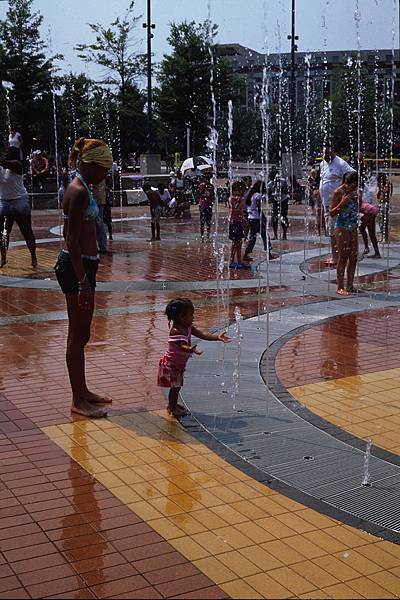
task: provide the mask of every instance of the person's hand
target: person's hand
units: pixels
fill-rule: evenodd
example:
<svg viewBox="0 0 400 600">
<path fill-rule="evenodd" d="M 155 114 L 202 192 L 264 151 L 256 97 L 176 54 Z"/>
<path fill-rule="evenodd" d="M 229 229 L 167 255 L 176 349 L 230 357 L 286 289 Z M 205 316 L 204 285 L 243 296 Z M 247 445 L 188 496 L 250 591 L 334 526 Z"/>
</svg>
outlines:
<svg viewBox="0 0 400 600">
<path fill-rule="evenodd" d="M 198 345 L 196 345 L 192 347 L 192 353 L 197 355 L 200 356 L 203 354 L 203 351 L 198 349 L 197 346 Z"/>
<path fill-rule="evenodd" d="M 218 335 L 218 341 L 220 341 L 226 344 L 231 342 L 231 338 L 228 337 L 225 332 L 223 332 Z"/>
<path fill-rule="evenodd" d="M 92 306 L 93 302 L 93 293 L 91 288 L 90 285 L 85 285 L 84 287 L 80 286 L 78 292 L 78 306 L 83 310 L 90 310 Z"/>
</svg>

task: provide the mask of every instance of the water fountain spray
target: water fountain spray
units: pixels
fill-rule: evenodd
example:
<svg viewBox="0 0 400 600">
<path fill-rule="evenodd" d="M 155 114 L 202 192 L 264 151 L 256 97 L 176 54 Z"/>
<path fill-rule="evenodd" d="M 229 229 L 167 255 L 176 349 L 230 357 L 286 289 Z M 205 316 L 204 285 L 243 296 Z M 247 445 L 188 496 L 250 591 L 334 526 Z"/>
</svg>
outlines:
<svg viewBox="0 0 400 600">
<path fill-rule="evenodd" d="M 371 458 L 372 440 L 368 438 L 364 459 L 364 460 L 362 486 L 370 486 L 370 460 Z"/>
<path fill-rule="evenodd" d="M 231 395 L 232 403 L 232 407 L 234 411 L 237 407 L 236 404 L 240 386 L 240 377 L 241 355 L 241 323 L 242 317 L 241 313 L 240 308 L 236 306 L 234 310 L 235 322 L 234 329 L 235 351 L 235 359 L 233 375 L 233 383 Z"/>
</svg>

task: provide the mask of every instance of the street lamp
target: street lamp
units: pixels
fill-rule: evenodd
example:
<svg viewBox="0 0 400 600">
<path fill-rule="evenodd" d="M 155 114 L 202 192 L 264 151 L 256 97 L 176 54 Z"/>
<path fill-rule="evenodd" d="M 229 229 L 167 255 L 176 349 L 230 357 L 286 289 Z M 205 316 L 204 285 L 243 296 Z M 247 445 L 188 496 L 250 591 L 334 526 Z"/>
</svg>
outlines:
<svg viewBox="0 0 400 600">
<path fill-rule="evenodd" d="M 296 79 L 295 72 L 296 68 L 295 61 L 295 53 L 298 49 L 296 42 L 299 39 L 295 32 L 296 26 L 296 9 L 295 0 L 292 0 L 292 8 L 291 13 L 292 17 L 291 28 L 291 35 L 288 35 L 288 39 L 291 40 L 291 65 L 290 88 L 290 118 L 292 134 L 293 137 L 293 131 L 295 115 L 296 95 Z"/>
<path fill-rule="evenodd" d="M 148 153 L 151 154 L 155 152 L 155 147 L 153 113 L 153 103 L 152 80 L 152 40 L 154 36 L 151 30 L 155 29 L 155 24 L 151 24 L 151 0 L 147 0 L 147 23 L 143 23 L 143 28 L 147 28 L 147 102 L 148 106 L 147 110 L 148 126 Z"/>
</svg>

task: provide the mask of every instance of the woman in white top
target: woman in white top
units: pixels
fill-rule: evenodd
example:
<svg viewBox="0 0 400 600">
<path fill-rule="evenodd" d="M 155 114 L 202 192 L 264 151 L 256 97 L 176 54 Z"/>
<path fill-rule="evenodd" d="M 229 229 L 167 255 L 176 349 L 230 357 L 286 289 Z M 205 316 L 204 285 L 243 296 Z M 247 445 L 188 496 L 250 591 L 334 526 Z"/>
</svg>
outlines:
<svg viewBox="0 0 400 600">
<path fill-rule="evenodd" d="M 36 246 L 36 242 L 31 223 L 31 209 L 27 192 L 23 180 L 23 170 L 21 161 L 19 159 L 19 149 L 15 147 L 8 147 L 6 157 L 0 164 L 0 243 L 1 258 L 0 268 L 5 265 L 10 233 L 14 221 L 16 222 L 25 240 L 31 255 L 32 266 L 37 267 Z"/>
<path fill-rule="evenodd" d="M 19 151 L 19 160 L 23 161 L 23 152 L 22 148 L 23 144 L 23 140 L 21 134 L 14 129 L 11 129 L 9 137 L 9 146 L 12 147 L 16 147 Z"/>
</svg>

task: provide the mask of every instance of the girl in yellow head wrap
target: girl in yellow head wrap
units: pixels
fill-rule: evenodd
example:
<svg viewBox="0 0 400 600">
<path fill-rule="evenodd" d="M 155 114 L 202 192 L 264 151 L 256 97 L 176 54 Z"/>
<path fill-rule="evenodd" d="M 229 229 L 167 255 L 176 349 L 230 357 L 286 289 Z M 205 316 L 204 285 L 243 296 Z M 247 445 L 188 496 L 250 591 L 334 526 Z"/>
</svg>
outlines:
<svg viewBox="0 0 400 600">
<path fill-rule="evenodd" d="M 79 168 L 81 162 L 87 164 L 94 163 L 108 170 L 111 169 L 113 160 L 110 149 L 104 141 L 97 139 L 87 139 L 82 137 L 75 142 L 70 154 L 69 161 L 71 166 Z"/>
<path fill-rule="evenodd" d="M 103 182 L 112 166 L 112 154 L 106 143 L 101 140 L 81 138 L 75 142 L 70 155 L 70 166 L 77 168 L 76 175 L 65 191 L 63 206 L 64 232 L 65 245 L 59 256 L 55 269 L 58 281 L 66 298 L 69 322 L 67 349 L 67 363 L 72 392 L 72 412 L 91 418 L 101 418 L 107 415 L 104 405 L 109 404 L 112 400 L 102 394 L 98 395 L 88 390 L 85 378 L 85 369 L 84 348 L 90 338 L 90 330 L 94 307 L 94 299 L 96 283 L 96 275 L 99 263 L 98 248 L 96 237 L 96 221 L 99 217 L 99 210 L 91 186 Z"/>
</svg>

